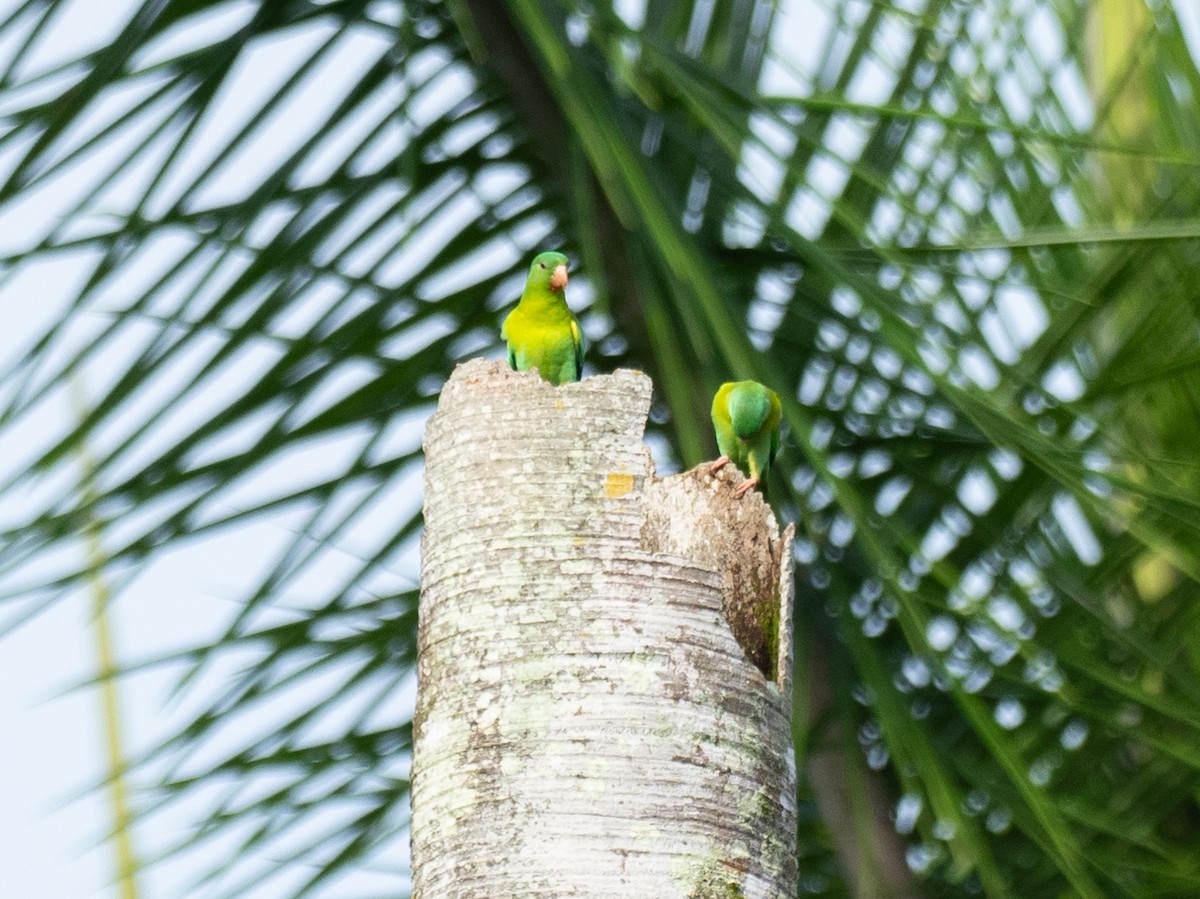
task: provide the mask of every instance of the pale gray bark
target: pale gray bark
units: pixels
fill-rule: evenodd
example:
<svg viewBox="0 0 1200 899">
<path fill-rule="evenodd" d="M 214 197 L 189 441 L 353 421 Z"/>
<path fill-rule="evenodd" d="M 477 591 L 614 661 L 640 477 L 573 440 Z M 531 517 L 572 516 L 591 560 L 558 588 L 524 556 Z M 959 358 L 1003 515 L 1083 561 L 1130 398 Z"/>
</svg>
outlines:
<svg viewBox="0 0 1200 899">
<path fill-rule="evenodd" d="M 457 367 L 425 432 L 426 493 L 412 791 L 413 888 L 417 899 L 505 899 L 510 896 L 792 899 L 797 891 L 795 773 L 790 721 L 792 637 L 791 527 L 782 535 L 759 495 L 731 496 L 741 476 L 729 466 L 714 476 L 701 469 L 657 480 L 642 439 L 652 385 L 642 373 L 624 371 L 554 388 L 531 373 L 513 373 L 500 363 L 476 360 Z"/>
</svg>

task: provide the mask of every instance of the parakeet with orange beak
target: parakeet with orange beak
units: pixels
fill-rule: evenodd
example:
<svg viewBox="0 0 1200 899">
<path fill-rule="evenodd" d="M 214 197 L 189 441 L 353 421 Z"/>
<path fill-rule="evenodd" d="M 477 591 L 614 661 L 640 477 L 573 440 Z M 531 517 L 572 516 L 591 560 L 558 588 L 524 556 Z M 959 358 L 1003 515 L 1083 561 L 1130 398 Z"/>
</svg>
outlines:
<svg viewBox="0 0 1200 899">
<path fill-rule="evenodd" d="M 776 393 L 758 382 L 748 380 L 737 382 L 727 382 L 720 387 L 714 397 L 711 416 L 721 457 L 712 464 L 710 471 L 715 472 L 731 461 L 749 478 L 735 490 L 735 497 L 740 497 L 762 482 L 774 461 L 778 451 L 781 416 L 781 403 Z M 765 495 L 765 483 L 761 490 Z"/>
<path fill-rule="evenodd" d="M 568 258 L 560 252 L 543 252 L 533 260 L 525 287 L 517 307 L 508 315 L 503 324 L 501 335 L 507 342 L 509 364 L 514 370 L 523 371 L 536 368 L 543 379 L 556 386 L 568 381 L 579 381 L 582 375 L 583 348 L 580 327 L 565 300 L 565 289 L 568 282 Z"/>
</svg>

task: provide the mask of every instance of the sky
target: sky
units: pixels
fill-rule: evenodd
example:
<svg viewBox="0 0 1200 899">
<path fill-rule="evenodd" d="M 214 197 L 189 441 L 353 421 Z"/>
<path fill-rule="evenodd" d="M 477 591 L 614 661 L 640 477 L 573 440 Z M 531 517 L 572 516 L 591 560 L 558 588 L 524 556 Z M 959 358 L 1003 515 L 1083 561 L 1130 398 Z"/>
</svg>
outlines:
<svg viewBox="0 0 1200 899">
<path fill-rule="evenodd" d="M 107 792 L 96 788 L 106 775 L 100 698 L 96 692 L 79 686 L 96 674 L 98 655 L 90 594 L 80 591 L 65 595 L 0 642 L 0 888 L 0 896 L 18 899 L 88 899 L 115 896 L 112 848 L 105 840 L 111 812 Z M 127 665 L 156 658 L 211 639 L 238 608 L 239 598 L 300 525 L 296 511 L 267 516 L 158 556 L 109 607 L 118 664 Z M 64 259 L 33 268 L 0 287 L 6 325 L 0 329 L 0 365 L 24 351 L 30 340 L 60 315 L 84 268 L 81 260 Z M 127 755 L 146 752 L 198 707 L 197 699 L 170 699 L 179 666 L 155 666 L 120 680 L 122 728 Z M 64 5 L 40 51 L 26 62 L 26 71 L 38 71 L 109 40 L 141 0 L 75 0 Z M 297 34 L 281 45 L 264 47 L 243 63 L 215 124 L 197 145 L 209 151 L 254 108 L 250 104 L 268 90 L 287 60 L 310 51 L 317 34 Z M 42 193 L 35 202 L 4 210 L 0 217 L 6 251 L 38 230 L 50 227 L 89 176 L 86 165 Z M 0 443 L 0 453 L 10 465 L 67 428 L 77 412 L 65 394 L 43 404 L 18 434 Z M 220 864 L 223 849 L 219 842 L 201 854 L 148 868 L 139 880 L 145 897 L 176 897 L 206 867 Z M 197 806 L 184 806 L 135 829 L 136 851 L 144 862 L 186 832 Z M 83 392 L 91 396 L 122 367 L 127 344 L 93 366 L 81 380 Z M 352 43 L 336 51 L 327 64 L 334 72 L 353 73 L 362 69 L 362 47 Z M 233 189 L 275 154 L 262 151 L 214 190 Z M 309 88 L 309 115 L 320 116 L 323 99 L 338 94 L 339 82 Z M 396 881 L 367 871 L 342 887 L 362 892 Z M 304 116 L 279 126 L 303 140 Z M 244 16 L 251 3 L 226 3 L 224 16 Z M 204 28 L 173 38 L 182 44 L 204 40 Z M 280 474 L 250 489 L 279 489 L 286 475 Z M 277 897 L 287 890 L 277 884 L 251 895 Z M 0 508 L 0 520 L 19 518 L 22 508 Z M 235 377 L 252 377 L 256 362 L 251 359 Z M 0 0 L 0 17 L 17 5 L 17 0 Z M 304 461 L 293 459 L 291 473 L 305 475 Z M 99 328 L 105 323 L 92 319 L 83 328 Z M 208 679 L 211 686 L 220 682 L 218 671 Z"/>
<path fill-rule="evenodd" d="M 102 727 L 98 699 L 91 691 L 71 689 L 96 673 L 97 650 L 90 622 L 90 601 L 85 593 L 66 597 L 0 642 L 0 759 L 0 893 L 18 898 L 113 896 L 111 849 L 103 840 L 108 812 L 107 797 L 91 787 L 103 777 Z M 7 360 L 63 308 L 52 271 L 0 291 L 7 326 L 0 330 L 0 358 Z M 188 620 L 195 605 L 179 604 L 185 612 L 167 623 L 150 593 L 141 592 L 113 610 L 121 658 L 161 648 L 160 639 L 200 623 Z M 76 14 L 62 18 L 56 36 L 64 53 L 105 37 L 133 4 L 122 1 L 111 5 L 111 23 Z M 146 734 L 157 714 L 162 678 L 146 678 L 138 688 L 123 690 L 128 734 Z M 48 410 L 29 424 L 29 447 L 55 433 L 70 410 Z M 23 208 L 5 216 L 11 234 L 37 215 Z M 25 446 L 2 447 L 9 458 L 24 456 Z M 16 3 L 3 3 L 6 15 Z"/>
</svg>

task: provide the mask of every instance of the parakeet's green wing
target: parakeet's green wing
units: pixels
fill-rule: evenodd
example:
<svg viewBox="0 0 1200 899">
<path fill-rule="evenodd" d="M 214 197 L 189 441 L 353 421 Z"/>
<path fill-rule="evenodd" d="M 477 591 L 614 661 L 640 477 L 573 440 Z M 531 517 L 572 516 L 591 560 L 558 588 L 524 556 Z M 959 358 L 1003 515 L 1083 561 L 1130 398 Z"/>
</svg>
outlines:
<svg viewBox="0 0 1200 899">
<path fill-rule="evenodd" d="M 727 399 L 729 391 L 732 387 L 732 383 L 724 383 L 715 394 L 711 410 L 711 418 L 719 450 L 723 456 L 733 459 L 735 452 L 735 444 L 728 410 Z"/>
<path fill-rule="evenodd" d="M 506 341 L 507 347 L 507 357 L 510 368 L 517 371 L 517 364 L 516 357 L 513 345 L 509 337 L 508 330 L 508 316 L 506 316 L 501 328 L 501 339 Z"/>
<path fill-rule="evenodd" d="M 771 430 L 771 438 L 768 462 L 768 467 L 772 466 L 778 453 L 780 442 L 780 430 L 782 418 L 782 408 L 781 403 L 776 392 L 768 388 L 768 392 L 771 408 L 766 424 Z"/>
<path fill-rule="evenodd" d="M 570 323 L 574 346 L 575 370 L 575 381 L 582 380 L 583 351 L 584 351 L 581 331 L 577 321 L 573 316 Z"/>
</svg>

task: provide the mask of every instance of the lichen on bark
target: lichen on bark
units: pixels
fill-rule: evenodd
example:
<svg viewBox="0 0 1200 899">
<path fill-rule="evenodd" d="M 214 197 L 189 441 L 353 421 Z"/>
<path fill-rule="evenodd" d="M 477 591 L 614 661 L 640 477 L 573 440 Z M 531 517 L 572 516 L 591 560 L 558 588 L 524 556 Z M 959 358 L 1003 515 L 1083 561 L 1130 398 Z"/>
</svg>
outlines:
<svg viewBox="0 0 1200 899">
<path fill-rule="evenodd" d="M 791 530 L 780 534 L 769 509 L 755 494 L 735 501 L 731 488 L 740 476 L 698 469 L 666 479 L 656 479 L 642 436 L 652 388 L 644 374 L 624 371 L 554 388 L 529 373 L 513 373 L 499 363 L 472 361 L 457 368 L 426 431 L 426 494 L 412 796 L 414 896 L 426 899 L 544 895 L 589 897 L 706 895 L 710 886 L 755 899 L 795 896 L 795 774 L 791 737 Z"/>
</svg>

